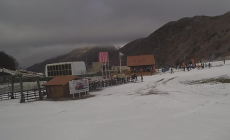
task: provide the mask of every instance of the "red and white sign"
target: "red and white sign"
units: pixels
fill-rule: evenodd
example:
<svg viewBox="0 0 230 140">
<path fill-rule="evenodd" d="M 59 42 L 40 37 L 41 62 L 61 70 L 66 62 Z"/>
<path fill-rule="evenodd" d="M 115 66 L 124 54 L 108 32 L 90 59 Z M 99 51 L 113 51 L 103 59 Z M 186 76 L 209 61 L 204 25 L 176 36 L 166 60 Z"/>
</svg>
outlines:
<svg viewBox="0 0 230 140">
<path fill-rule="evenodd" d="M 99 58 L 98 62 L 100 63 L 104 63 L 108 62 L 108 52 L 99 52 Z"/>
<path fill-rule="evenodd" d="M 83 92 L 89 91 L 89 83 L 88 79 L 83 79 L 79 80 L 75 80 L 69 81 L 69 86 L 70 94 L 78 93 Z"/>
</svg>

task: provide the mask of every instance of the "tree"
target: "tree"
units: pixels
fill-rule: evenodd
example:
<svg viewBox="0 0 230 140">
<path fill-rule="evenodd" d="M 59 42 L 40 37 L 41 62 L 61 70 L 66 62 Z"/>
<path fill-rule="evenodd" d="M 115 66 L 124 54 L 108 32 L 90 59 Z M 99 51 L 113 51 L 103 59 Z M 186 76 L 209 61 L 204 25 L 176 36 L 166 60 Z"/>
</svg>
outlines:
<svg viewBox="0 0 230 140">
<path fill-rule="evenodd" d="M 3 51 L 0 51 L 0 67 L 2 68 L 6 68 L 11 70 L 15 70 L 17 68 L 19 64 L 15 58 L 7 54 Z"/>
</svg>

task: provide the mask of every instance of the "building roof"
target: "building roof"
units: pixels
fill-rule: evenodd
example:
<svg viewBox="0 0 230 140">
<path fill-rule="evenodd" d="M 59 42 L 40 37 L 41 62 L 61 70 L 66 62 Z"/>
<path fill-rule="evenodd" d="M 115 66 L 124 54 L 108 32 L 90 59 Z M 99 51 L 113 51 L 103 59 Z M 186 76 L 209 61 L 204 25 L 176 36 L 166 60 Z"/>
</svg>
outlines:
<svg viewBox="0 0 230 140">
<path fill-rule="evenodd" d="M 127 66 L 138 66 L 151 65 L 155 65 L 155 62 L 154 55 L 139 55 L 137 56 L 128 56 L 127 59 Z"/>
<path fill-rule="evenodd" d="M 58 85 L 62 85 L 62 86 L 66 84 L 70 81 L 72 80 L 81 79 L 77 76 L 70 75 L 68 76 L 59 76 L 55 77 L 46 83 L 42 85 L 45 86 L 49 86 Z"/>
</svg>

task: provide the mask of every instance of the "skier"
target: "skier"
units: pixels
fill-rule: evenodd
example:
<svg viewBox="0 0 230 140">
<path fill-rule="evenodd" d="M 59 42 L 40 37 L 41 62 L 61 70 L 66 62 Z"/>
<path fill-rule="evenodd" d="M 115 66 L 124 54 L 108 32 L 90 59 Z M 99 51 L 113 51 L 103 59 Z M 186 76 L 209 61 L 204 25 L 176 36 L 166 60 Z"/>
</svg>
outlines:
<svg viewBox="0 0 230 140">
<path fill-rule="evenodd" d="M 211 63 L 208 64 L 209 68 L 211 67 Z"/>
<path fill-rule="evenodd" d="M 174 73 L 172 66 L 171 68 L 171 74 Z"/>
<path fill-rule="evenodd" d="M 143 82 L 143 76 L 141 74 L 141 82 Z"/>
<path fill-rule="evenodd" d="M 137 76 L 138 75 L 134 74 L 135 82 L 137 81 Z"/>
</svg>

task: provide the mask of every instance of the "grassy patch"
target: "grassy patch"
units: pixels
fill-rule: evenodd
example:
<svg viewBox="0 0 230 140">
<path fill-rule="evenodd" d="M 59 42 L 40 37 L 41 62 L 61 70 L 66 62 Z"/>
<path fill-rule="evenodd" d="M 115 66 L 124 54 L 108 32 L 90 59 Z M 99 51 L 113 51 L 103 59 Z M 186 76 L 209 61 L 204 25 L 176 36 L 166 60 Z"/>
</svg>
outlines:
<svg viewBox="0 0 230 140">
<path fill-rule="evenodd" d="M 187 82 L 187 84 L 208 84 L 208 83 L 212 84 L 216 84 L 220 83 L 225 84 L 226 83 L 230 83 L 230 78 L 228 77 L 219 77 L 215 78 L 212 78 L 199 80 L 195 81 Z"/>
<path fill-rule="evenodd" d="M 78 100 L 90 98 L 95 96 L 96 95 L 91 95 L 83 96 L 79 97 L 76 93 L 74 98 L 72 97 L 65 98 L 53 99 L 47 99 L 47 101 L 65 101 Z"/>
</svg>

